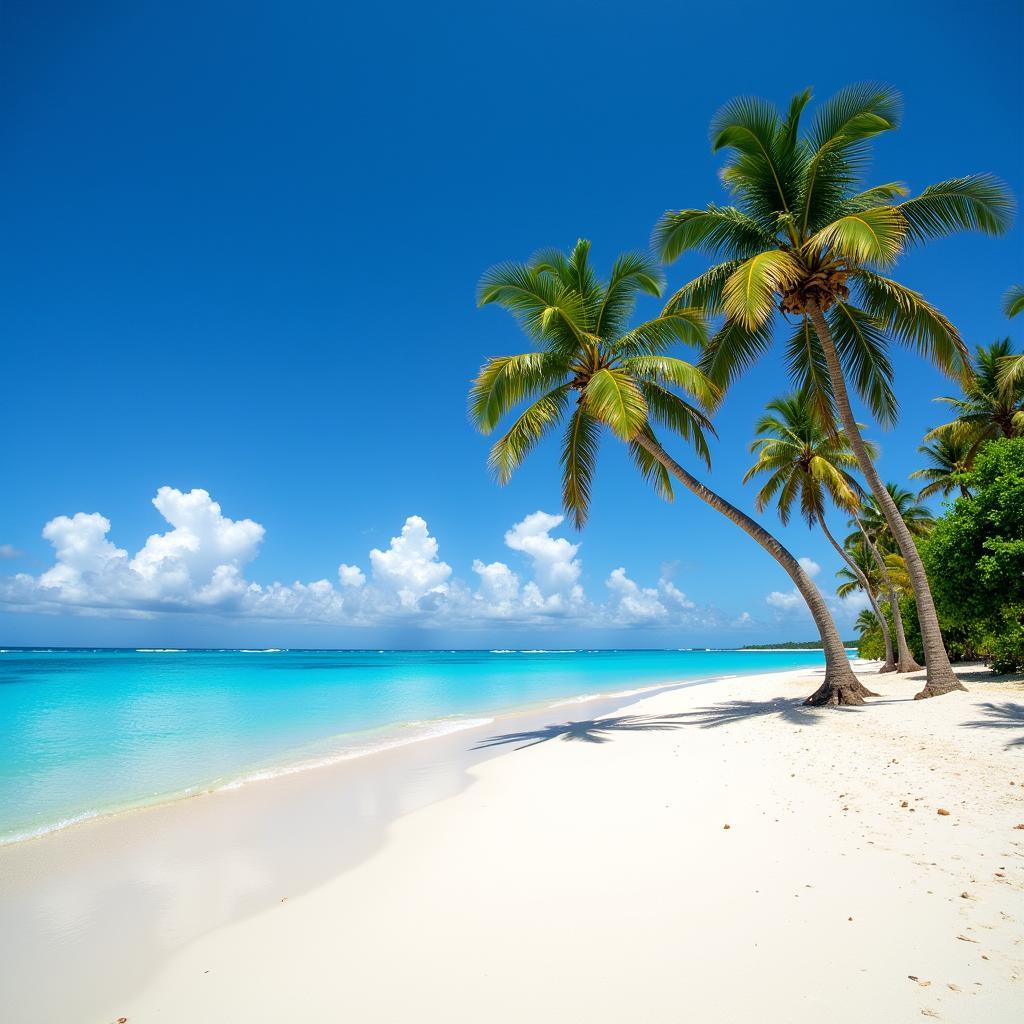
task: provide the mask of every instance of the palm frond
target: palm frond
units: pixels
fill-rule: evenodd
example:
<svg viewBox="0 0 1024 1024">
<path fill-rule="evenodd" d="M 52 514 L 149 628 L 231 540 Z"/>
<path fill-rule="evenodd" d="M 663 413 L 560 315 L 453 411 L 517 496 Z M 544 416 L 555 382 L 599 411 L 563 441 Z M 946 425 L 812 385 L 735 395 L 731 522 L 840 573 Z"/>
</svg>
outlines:
<svg viewBox="0 0 1024 1024">
<path fill-rule="evenodd" d="M 722 312 L 722 299 L 725 283 L 734 271 L 743 263 L 741 259 L 725 261 L 711 268 L 683 286 L 670 297 L 663 311 L 664 316 L 680 308 L 691 307 L 703 310 L 709 317 Z"/>
<path fill-rule="evenodd" d="M 620 438 L 627 441 L 635 437 L 647 423 L 647 406 L 642 393 L 630 374 L 619 369 L 603 367 L 591 376 L 584 392 L 586 408 L 591 415 L 604 423 Z"/>
<path fill-rule="evenodd" d="M 896 208 L 889 206 L 878 206 L 839 217 L 819 230 L 806 241 L 806 249 L 813 254 L 828 252 L 857 263 L 868 262 L 883 266 L 891 264 L 900 253 L 907 230 L 906 223 Z"/>
<path fill-rule="evenodd" d="M 886 352 L 887 341 L 883 332 L 872 318 L 863 311 L 848 303 L 837 302 L 826 316 L 844 370 L 851 379 L 856 390 L 875 418 L 883 426 L 890 426 L 895 423 L 898 412 L 898 404 L 893 387 L 893 369 Z"/>
<path fill-rule="evenodd" d="M 671 475 L 663 463 L 659 460 L 646 448 L 640 445 L 636 440 L 631 440 L 628 446 L 629 453 L 643 477 L 651 483 L 658 495 L 667 501 L 673 501 L 674 493 Z M 641 433 L 649 439 L 657 443 L 657 438 L 648 425 Z"/>
<path fill-rule="evenodd" d="M 1016 206 L 1006 185 L 992 174 L 979 174 L 943 181 L 925 188 L 919 196 L 899 204 L 897 208 L 906 220 L 908 227 L 908 241 L 920 242 L 949 235 L 961 230 L 976 230 L 991 235 L 1004 234 L 1012 222 Z"/>
<path fill-rule="evenodd" d="M 859 290 L 863 309 L 887 332 L 903 344 L 914 348 L 923 356 L 948 375 L 962 377 L 970 373 L 968 351 L 958 331 L 942 313 L 926 301 L 921 294 L 890 279 L 865 269 L 854 271 L 853 280 Z"/>
<path fill-rule="evenodd" d="M 558 423 L 566 411 L 569 399 L 568 385 L 563 385 L 540 398 L 523 411 L 505 434 L 492 447 L 489 457 L 489 465 L 500 484 L 504 485 L 530 452 L 548 431 Z"/>
<path fill-rule="evenodd" d="M 1003 309 L 1004 315 L 1008 318 L 1014 318 L 1024 310 L 1024 285 L 1017 284 L 1010 287 L 1005 294 L 1003 298 Z"/>
<path fill-rule="evenodd" d="M 775 309 L 775 296 L 795 283 L 801 275 L 801 267 L 794 257 L 784 250 L 774 249 L 758 254 L 743 262 L 726 280 L 723 292 L 723 304 L 725 312 L 730 319 L 739 322 L 749 330 L 754 330 L 767 322 Z"/>
<path fill-rule="evenodd" d="M 609 346 L 618 356 L 626 358 L 641 354 L 665 352 L 676 341 L 692 346 L 699 346 L 705 341 L 707 334 L 707 323 L 702 310 L 681 307 L 641 324 L 618 337 Z"/>
<path fill-rule="evenodd" d="M 620 255 L 615 262 L 598 308 L 593 329 L 596 334 L 618 333 L 634 309 L 636 292 L 642 292 L 658 297 L 664 285 L 664 275 L 658 263 L 645 253 L 631 252 Z"/>
<path fill-rule="evenodd" d="M 713 409 L 720 401 L 722 396 L 722 389 L 706 376 L 700 368 L 682 359 L 658 355 L 636 356 L 624 360 L 621 367 L 640 380 L 650 380 L 678 387 L 694 398 L 705 408 Z"/>
<path fill-rule="evenodd" d="M 469 413 L 476 426 L 485 434 L 493 430 L 501 418 L 521 402 L 562 380 L 568 372 L 568 361 L 553 352 L 532 352 L 489 359 L 471 385 L 469 396 Z"/>
<path fill-rule="evenodd" d="M 772 338 L 770 323 L 766 322 L 755 329 L 750 329 L 737 321 L 727 320 L 705 345 L 698 362 L 699 368 L 724 391 L 733 380 L 769 350 Z"/>
<path fill-rule="evenodd" d="M 699 409 L 654 381 L 642 381 L 639 387 L 646 403 L 650 419 L 670 429 L 690 444 L 698 456 L 710 467 L 711 456 L 706 434 L 717 436 L 713 425 L 708 417 Z"/>
<path fill-rule="evenodd" d="M 588 413 L 585 405 L 579 404 L 570 418 L 565 433 L 561 459 L 563 471 L 562 490 L 563 506 L 570 515 L 577 529 L 583 528 L 589 512 L 592 482 L 595 470 L 600 430 L 600 422 Z"/>
<path fill-rule="evenodd" d="M 686 251 L 696 249 L 711 255 L 726 254 L 734 258 L 746 258 L 774 245 L 774 238 L 762 229 L 756 221 L 735 207 L 721 207 L 711 204 L 705 209 L 691 209 L 666 212 L 655 227 L 653 242 L 661 258 L 669 264 Z"/>
</svg>

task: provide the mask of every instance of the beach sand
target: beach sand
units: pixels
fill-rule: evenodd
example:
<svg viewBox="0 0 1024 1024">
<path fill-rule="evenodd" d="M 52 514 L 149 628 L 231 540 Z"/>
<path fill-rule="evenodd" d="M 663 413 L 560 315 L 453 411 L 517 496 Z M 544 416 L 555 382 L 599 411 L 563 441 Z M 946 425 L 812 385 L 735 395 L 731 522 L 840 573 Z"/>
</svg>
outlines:
<svg viewBox="0 0 1024 1024">
<path fill-rule="evenodd" d="M 921 676 L 862 675 L 883 697 L 860 709 L 807 709 L 799 702 L 818 685 L 819 672 L 803 670 L 662 691 L 589 722 L 590 706 L 557 708 L 465 769 L 468 782 L 391 820 L 381 841 L 311 888 L 291 882 L 279 864 L 260 906 L 179 946 L 157 969 L 132 973 L 121 988 L 90 994 L 89 1013 L 62 1020 L 199 1022 L 304 1020 L 365 1022 L 462 1021 L 712 1022 L 1017 1021 L 1024 1015 L 1024 828 L 1024 724 L 1024 685 L 968 670 L 970 691 L 914 703 Z M 196 858 L 220 795 L 172 811 L 195 825 Z M 246 787 L 248 814 L 275 797 L 273 784 Z M 503 722 L 459 735 L 465 747 L 497 736 Z M 163 809 L 128 816 L 159 836 Z M 292 792 L 324 784 L 325 772 L 287 780 Z M 304 824 L 282 820 L 282 843 L 302 841 Z M 99 823 L 83 841 L 94 845 L 116 825 Z M 44 1020 L 22 1005 L 17 1021 Z"/>
</svg>

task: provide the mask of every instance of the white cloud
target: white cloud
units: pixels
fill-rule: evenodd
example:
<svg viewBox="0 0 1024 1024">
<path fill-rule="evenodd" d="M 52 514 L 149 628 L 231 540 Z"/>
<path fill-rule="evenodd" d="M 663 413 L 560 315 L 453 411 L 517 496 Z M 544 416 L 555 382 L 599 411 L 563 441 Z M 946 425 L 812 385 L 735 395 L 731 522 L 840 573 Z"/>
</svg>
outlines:
<svg viewBox="0 0 1024 1024">
<path fill-rule="evenodd" d="M 54 563 L 37 577 L 24 573 L 0 579 L 0 603 L 12 611 L 69 611 L 84 615 L 150 616 L 174 612 L 366 626 L 403 622 L 434 626 L 462 626 L 499 621 L 514 625 L 563 621 L 583 626 L 620 627 L 632 625 L 720 627 L 725 624 L 717 612 L 699 609 L 666 575 L 653 587 L 643 587 L 619 567 L 606 580 L 606 599 L 593 603 L 583 591 L 580 545 L 556 534 L 564 517 L 537 510 L 512 526 L 504 535 L 505 546 L 524 559 L 523 572 L 499 560 L 472 560 L 473 583 L 454 578 L 452 567 L 440 558 L 439 544 L 422 517 L 411 515 L 386 549 L 369 551 L 369 575 L 356 564 L 338 564 L 336 580 L 261 584 L 248 578 L 247 567 L 256 558 L 266 531 L 252 519 L 231 520 L 206 490 L 181 491 L 162 486 L 153 501 L 168 527 L 151 535 L 134 555 L 110 541 L 111 522 L 98 512 L 56 516 L 44 526 L 43 535 L 54 548 Z"/>
<path fill-rule="evenodd" d="M 447 581 L 452 572 L 451 566 L 437 559 L 438 543 L 429 533 L 426 521 L 416 515 L 408 517 L 399 537 L 392 537 L 389 550 L 372 549 L 370 559 L 375 580 L 386 588 L 391 588 L 398 597 L 403 607 L 411 608 L 428 595 L 443 595 L 448 591 Z"/>
<path fill-rule="evenodd" d="M 796 589 L 786 592 L 774 591 L 768 594 L 765 601 L 768 605 L 783 611 L 790 611 L 802 607 L 806 607 L 804 600 L 798 591 Z"/>
<path fill-rule="evenodd" d="M 338 572 L 340 584 L 344 587 L 360 588 L 364 586 L 366 582 L 366 578 L 361 569 L 357 566 L 351 566 L 343 563 L 339 565 Z"/>
<path fill-rule="evenodd" d="M 821 566 L 808 556 L 803 556 L 798 559 L 799 564 L 810 577 L 814 578 L 821 572 Z"/>
<path fill-rule="evenodd" d="M 581 565 L 575 557 L 579 547 L 562 538 L 554 538 L 549 534 L 563 522 L 564 517 L 539 511 L 529 515 L 506 532 L 504 539 L 507 546 L 513 550 L 524 553 L 531 558 L 535 584 L 544 597 L 559 595 L 574 599 L 582 596 L 578 583 L 581 572 Z"/>
<path fill-rule="evenodd" d="M 13 545 L 5 543 L 0 545 L 0 559 L 11 560 L 23 557 L 24 553 Z"/>
</svg>

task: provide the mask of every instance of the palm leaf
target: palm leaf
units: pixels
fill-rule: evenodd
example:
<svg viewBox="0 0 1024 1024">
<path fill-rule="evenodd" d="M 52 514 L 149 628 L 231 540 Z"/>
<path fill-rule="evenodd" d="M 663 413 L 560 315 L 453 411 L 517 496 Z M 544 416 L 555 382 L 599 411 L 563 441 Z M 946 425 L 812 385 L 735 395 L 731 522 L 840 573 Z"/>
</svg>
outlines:
<svg viewBox="0 0 1024 1024">
<path fill-rule="evenodd" d="M 883 265 L 891 264 L 900 253 L 907 228 L 905 222 L 896 208 L 889 206 L 879 206 L 843 216 L 831 222 L 808 239 L 806 247 L 809 252 L 817 254 L 829 252 L 858 263 L 867 262 Z"/>
<path fill-rule="evenodd" d="M 715 266 L 683 286 L 669 299 L 663 311 L 663 316 L 680 308 L 693 307 L 703 310 L 709 316 L 722 313 L 722 297 L 726 281 L 741 264 L 742 260 L 729 260 Z"/>
<path fill-rule="evenodd" d="M 941 312 L 927 302 L 921 294 L 890 279 L 864 269 L 854 271 L 853 279 L 860 293 L 862 307 L 884 331 L 890 334 L 903 344 L 913 348 L 948 375 L 962 377 L 970 373 L 969 355 L 966 346 L 955 327 Z"/>
<path fill-rule="evenodd" d="M 755 329 L 768 321 L 775 309 L 774 296 L 795 283 L 801 275 L 801 267 L 789 253 L 777 248 L 756 255 L 745 261 L 730 275 L 725 284 L 723 294 L 723 306 L 728 317 L 751 330 Z"/>
<path fill-rule="evenodd" d="M 861 397 L 877 421 L 883 426 L 890 426 L 895 423 L 898 412 L 898 404 L 892 384 L 894 372 L 887 354 L 887 339 L 877 323 L 863 311 L 848 303 L 837 302 L 826 318 L 835 341 L 841 364 Z"/>
<path fill-rule="evenodd" d="M 673 501 L 674 493 L 671 475 L 663 463 L 659 460 L 646 448 L 640 445 L 636 440 L 631 440 L 628 446 L 629 452 L 634 462 L 644 478 L 650 482 L 659 496 L 668 501 Z M 657 439 L 648 426 L 641 433 L 649 439 L 657 443 Z"/>
<path fill-rule="evenodd" d="M 647 405 L 641 392 L 631 375 L 621 370 L 605 367 L 592 374 L 584 392 L 586 406 L 589 413 L 609 426 L 618 437 L 628 441 L 637 435 L 647 421 Z"/>
<path fill-rule="evenodd" d="M 563 470 L 563 506 L 571 516 L 577 529 L 582 528 L 588 516 L 591 494 L 591 487 L 595 469 L 600 429 L 599 421 L 589 414 L 585 405 L 579 404 L 570 419 L 565 432 L 561 459 Z"/>
<path fill-rule="evenodd" d="M 1003 309 L 1004 315 L 1008 318 L 1015 318 L 1024 308 L 1024 285 L 1017 284 L 1010 287 L 1005 294 L 1003 298 Z"/>
<path fill-rule="evenodd" d="M 735 207 L 721 207 L 711 204 L 705 210 L 693 209 L 666 212 L 657 224 L 654 234 L 654 245 L 663 261 L 670 263 L 685 251 L 696 249 L 712 255 L 723 253 L 739 258 L 746 258 L 774 245 L 774 238 L 762 229 L 755 220 Z"/>
<path fill-rule="evenodd" d="M 713 408 L 721 401 L 722 389 L 706 376 L 700 368 L 686 361 L 678 358 L 656 355 L 636 356 L 623 360 L 622 368 L 632 375 L 643 380 L 652 380 L 678 387 L 692 396 L 702 405 L 707 408 Z"/>
<path fill-rule="evenodd" d="M 506 433 L 492 447 L 489 458 L 489 465 L 500 483 L 504 485 L 530 452 L 547 432 L 559 422 L 566 410 L 569 399 L 569 385 L 564 385 L 543 396 L 532 404 L 519 416 Z"/>
<path fill-rule="evenodd" d="M 559 382 L 568 372 L 568 362 L 553 352 L 531 352 L 512 356 L 492 358 L 484 365 L 472 384 L 469 396 L 469 409 L 471 418 L 483 433 L 490 433 L 502 417 L 522 401 Z"/>
<path fill-rule="evenodd" d="M 990 235 L 1004 234 L 1012 222 L 1015 206 L 1010 193 L 1005 184 L 992 174 L 978 174 L 944 181 L 927 187 L 916 198 L 903 202 L 897 207 L 907 222 L 909 241 L 920 242 L 948 235 L 961 230 L 977 230 Z"/>
</svg>

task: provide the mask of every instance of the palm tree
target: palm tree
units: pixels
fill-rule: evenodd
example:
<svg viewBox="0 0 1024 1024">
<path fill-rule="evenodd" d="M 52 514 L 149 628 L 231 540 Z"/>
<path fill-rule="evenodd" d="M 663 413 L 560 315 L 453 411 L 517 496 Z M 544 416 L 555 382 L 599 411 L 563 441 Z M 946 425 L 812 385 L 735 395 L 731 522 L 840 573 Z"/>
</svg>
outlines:
<svg viewBox="0 0 1024 1024">
<path fill-rule="evenodd" d="M 963 497 L 971 497 L 963 476 L 970 467 L 972 461 L 970 445 L 961 438 L 950 436 L 943 436 L 935 439 L 933 443 L 919 446 L 918 451 L 927 456 L 931 464 L 910 474 L 910 479 L 920 479 L 928 481 L 919 491 L 917 497 L 918 501 L 939 494 L 946 498 L 957 488 Z"/>
<path fill-rule="evenodd" d="M 600 435 L 604 427 L 626 444 L 634 463 L 664 497 L 672 497 L 672 478 L 739 526 L 781 564 L 805 599 L 821 636 L 826 660 L 825 681 L 807 703 L 860 704 L 871 693 L 857 680 L 824 599 L 791 552 L 757 523 L 690 474 L 666 453 L 655 434 L 654 425 L 680 435 L 708 465 L 711 461 L 706 436 L 714 429 L 700 407 L 712 407 L 720 397 L 719 389 L 693 364 L 664 354 L 678 341 L 699 345 L 707 329 L 701 312 L 680 308 L 630 329 L 628 325 L 638 291 L 659 295 L 663 280 L 656 262 L 636 253 L 618 257 L 607 282 L 599 281 L 588 263 L 589 242 L 580 241 L 569 256 L 554 250 L 542 251 L 526 264 L 504 263 L 486 272 L 479 289 L 479 304 L 498 304 L 513 313 L 537 347 L 533 352 L 487 359 L 470 391 L 470 417 L 483 432 L 491 433 L 506 414 L 529 402 L 491 449 L 490 464 L 499 482 L 504 484 L 542 437 L 564 423 L 561 448 L 563 505 L 579 528 L 586 521 Z"/>
<path fill-rule="evenodd" d="M 874 591 L 857 564 L 829 530 L 824 513 L 828 499 L 849 513 L 860 505 L 860 484 L 848 473 L 858 465 L 842 430 L 827 431 L 820 423 L 807 396 L 799 393 L 770 401 L 755 429 L 757 436 L 749 449 L 758 456 L 743 478 L 744 484 L 756 476 L 768 476 L 755 499 L 756 510 L 763 511 L 774 499 L 781 522 L 788 524 L 795 503 L 799 503 L 800 512 L 810 528 L 818 525 L 868 598 L 882 630 L 886 653 L 882 673 L 896 670 L 888 624 L 875 598 Z"/>
<path fill-rule="evenodd" d="M 885 667 L 879 671 L 899 671 L 893 659 L 891 633 L 888 628 L 888 620 L 879 604 L 883 588 L 883 577 L 864 537 L 860 537 L 857 543 L 847 545 L 844 549 L 847 555 L 847 565 L 837 570 L 836 575 L 840 582 L 836 589 L 837 596 L 844 599 L 859 591 L 865 592 L 872 601 L 872 610 L 862 610 L 854 624 L 862 633 L 876 621 L 881 627 L 885 649 Z M 848 567 L 851 560 L 856 565 L 855 570 Z"/>
<path fill-rule="evenodd" d="M 973 361 L 973 377 L 963 385 L 963 397 L 944 396 L 936 399 L 951 406 L 956 414 L 955 419 L 928 432 L 924 440 L 946 438 L 966 446 L 969 467 L 980 445 L 991 438 L 1024 436 L 1024 378 L 1013 381 L 1006 380 L 1005 369 L 1007 361 L 1013 359 L 1010 342 L 1007 337 L 988 346 L 978 346 Z"/>
<path fill-rule="evenodd" d="M 847 380 L 883 426 L 894 420 L 897 411 L 887 353 L 888 337 L 911 347 L 951 376 L 968 373 L 966 346 L 949 320 L 918 293 L 882 273 L 907 246 L 970 228 L 997 235 L 1009 228 L 1014 205 L 1005 186 L 991 175 L 974 175 L 932 184 L 911 200 L 900 182 L 863 187 L 861 179 L 873 137 L 898 126 L 900 97 L 890 87 L 868 84 L 845 88 L 822 106 L 809 130 L 801 130 L 801 116 L 811 92 L 795 96 L 785 116 L 761 98 L 737 98 L 723 107 L 712 122 L 712 147 L 730 153 L 721 175 L 736 204 L 666 212 L 654 235 L 662 258 L 670 262 L 688 249 L 701 249 L 723 260 L 676 292 L 665 309 L 698 306 L 712 315 L 724 314 L 724 322 L 706 346 L 700 365 L 723 387 L 771 347 L 773 320 L 778 309 L 794 327 L 785 351 L 795 381 L 811 390 L 828 423 L 836 410 L 867 481 L 906 560 L 914 585 L 927 659 L 927 682 L 919 698 L 963 688 L 949 664 L 923 564 L 885 489 L 854 420 Z"/>
<path fill-rule="evenodd" d="M 846 539 L 846 546 L 862 542 L 867 545 L 875 561 L 887 592 L 894 621 L 897 643 L 897 670 L 902 673 L 914 671 L 920 668 L 910 651 L 907 642 L 899 601 L 900 586 L 894 576 L 894 567 L 890 560 L 893 555 L 902 559 L 885 516 L 876 499 L 872 496 L 865 500 L 858 513 L 851 518 L 850 525 L 857 530 Z M 893 483 L 887 483 L 886 491 L 912 537 L 926 536 L 934 524 L 934 520 L 928 508 L 915 502 L 913 493 Z M 899 570 L 899 575 L 909 580 L 905 559 Z"/>
<path fill-rule="evenodd" d="M 1006 317 L 1012 319 L 1024 310 L 1024 285 L 1017 284 L 1010 287 L 1005 294 L 1003 300 L 1003 310 Z"/>
</svg>

